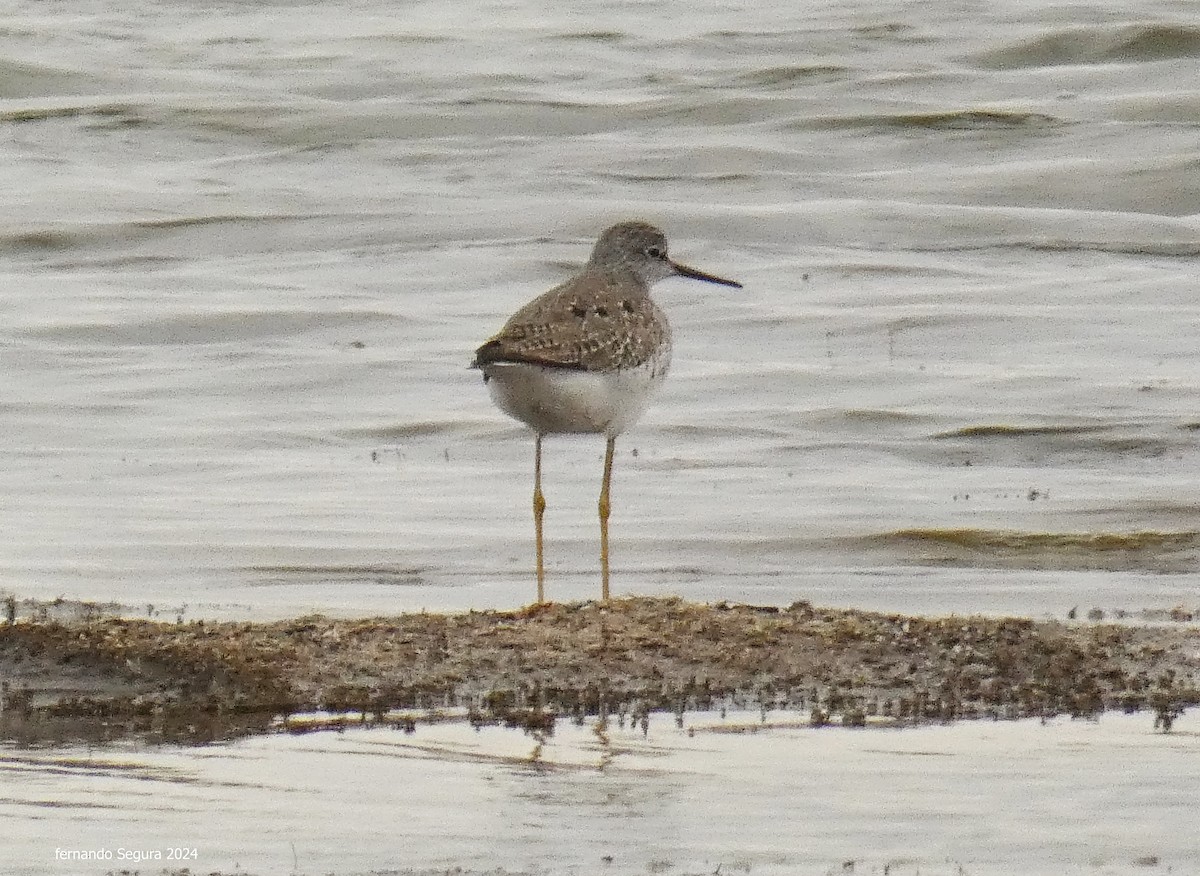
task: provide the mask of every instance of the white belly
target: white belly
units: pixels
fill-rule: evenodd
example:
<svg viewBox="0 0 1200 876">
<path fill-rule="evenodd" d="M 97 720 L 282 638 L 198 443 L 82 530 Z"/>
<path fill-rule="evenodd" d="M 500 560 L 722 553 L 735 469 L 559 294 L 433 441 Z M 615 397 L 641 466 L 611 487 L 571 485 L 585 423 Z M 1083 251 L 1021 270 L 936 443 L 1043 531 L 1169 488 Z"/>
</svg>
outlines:
<svg viewBox="0 0 1200 876">
<path fill-rule="evenodd" d="M 524 363 L 493 363 L 483 367 L 492 400 L 506 413 L 541 433 L 602 433 L 613 436 L 620 434 L 638 419 L 665 378 L 670 358 L 660 358 L 642 367 L 610 372 L 596 372 L 548 367 Z"/>
</svg>

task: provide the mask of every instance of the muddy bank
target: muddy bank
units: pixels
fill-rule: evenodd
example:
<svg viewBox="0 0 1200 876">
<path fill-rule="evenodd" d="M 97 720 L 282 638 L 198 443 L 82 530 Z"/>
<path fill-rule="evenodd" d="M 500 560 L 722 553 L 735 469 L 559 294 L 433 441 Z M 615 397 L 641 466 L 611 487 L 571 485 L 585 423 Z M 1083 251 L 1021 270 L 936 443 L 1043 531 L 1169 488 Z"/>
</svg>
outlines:
<svg viewBox="0 0 1200 876">
<path fill-rule="evenodd" d="M 555 719 L 610 714 L 643 721 L 652 713 L 728 706 L 793 710 L 814 721 L 857 725 L 871 719 L 911 722 L 1096 714 L 1108 709 L 1151 710 L 1162 725 L 1200 701 L 1200 631 L 1193 624 L 1131 625 L 973 617 L 925 618 L 817 608 L 802 602 L 786 608 L 691 604 L 678 599 L 631 598 L 601 603 L 555 604 L 511 612 L 492 611 L 447 615 L 420 613 L 349 621 L 314 616 L 273 623 L 163 622 L 110 617 L 24 618 L 0 626 L 1 736 L 26 744 L 135 735 L 154 740 L 199 742 L 276 729 L 279 716 L 318 710 L 412 728 L 453 708 L 465 708 L 474 722 L 499 721 L 539 732 L 552 730 Z"/>
</svg>

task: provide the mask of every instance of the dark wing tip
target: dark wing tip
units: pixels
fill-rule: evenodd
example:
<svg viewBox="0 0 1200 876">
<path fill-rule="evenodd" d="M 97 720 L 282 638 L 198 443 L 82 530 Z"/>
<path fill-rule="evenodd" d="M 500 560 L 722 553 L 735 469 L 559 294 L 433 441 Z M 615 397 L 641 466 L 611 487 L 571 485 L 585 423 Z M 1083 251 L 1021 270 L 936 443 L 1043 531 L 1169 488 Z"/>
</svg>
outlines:
<svg viewBox="0 0 1200 876">
<path fill-rule="evenodd" d="M 480 346 L 470 367 L 480 369 L 492 364 L 528 364 L 551 368 L 574 370 L 581 370 L 585 366 L 579 361 L 565 361 L 542 355 L 535 351 L 506 350 L 502 342 L 496 338 Z"/>
<path fill-rule="evenodd" d="M 504 359 L 501 342 L 496 338 L 488 340 L 475 351 L 475 356 L 469 367 L 478 369 L 492 362 L 500 361 Z"/>
</svg>

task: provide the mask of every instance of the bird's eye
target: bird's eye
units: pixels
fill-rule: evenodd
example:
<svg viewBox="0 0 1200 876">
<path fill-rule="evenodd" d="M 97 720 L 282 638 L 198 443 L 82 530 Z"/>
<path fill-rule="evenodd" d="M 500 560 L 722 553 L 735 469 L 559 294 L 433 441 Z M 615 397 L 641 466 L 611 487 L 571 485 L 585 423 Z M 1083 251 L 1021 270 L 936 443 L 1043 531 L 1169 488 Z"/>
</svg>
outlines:
<svg viewBox="0 0 1200 876">
<path fill-rule="evenodd" d="M 664 258 L 666 255 L 665 249 L 658 246 L 650 246 L 646 251 L 647 255 L 656 259 Z"/>
</svg>

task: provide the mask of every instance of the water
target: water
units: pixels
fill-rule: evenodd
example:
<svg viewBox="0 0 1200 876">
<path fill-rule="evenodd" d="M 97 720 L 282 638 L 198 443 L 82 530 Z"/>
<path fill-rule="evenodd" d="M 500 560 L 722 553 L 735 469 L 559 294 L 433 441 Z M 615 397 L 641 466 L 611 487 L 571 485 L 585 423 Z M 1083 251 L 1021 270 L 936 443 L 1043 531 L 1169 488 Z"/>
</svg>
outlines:
<svg viewBox="0 0 1200 876">
<path fill-rule="evenodd" d="M 666 281 L 655 292 L 676 327 L 675 369 L 643 422 L 617 444 L 612 550 L 614 592 L 784 603 L 795 601 L 919 612 L 975 611 L 1064 616 L 1072 606 L 1139 609 L 1197 603 L 1200 475 L 1200 299 L 1200 31 L 1190 2 L 767 4 L 609 2 L 580 11 L 539 3 L 67 3 L 7 3 L 0 35 L 0 364 L 6 377 L 0 400 L 0 586 L 20 597 L 114 600 L 136 611 L 265 618 L 315 610 L 342 614 L 521 605 L 532 599 L 531 438 L 492 407 L 469 358 L 516 306 L 572 273 L 610 222 L 641 217 L 666 229 L 677 258 L 746 283 L 740 292 Z M 555 599 L 594 598 L 599 591 L 595 510 L 603 442 L 553 438 L 546 445 L 548 595 Z M 1178 853 L 1167 840 L 1092 855 L 1076 844 L 1057 858 L 1017 820 L 988 825 L 971 872 L 1063 872 L 1116 872 L 1142 855 Z M 859 839 L 799 860 L 819 873 L 859 853 L 879 865 L 898 846 L 922 873 L 950 867 L 942 838 L 899 842 L 863 831 L 874 781 L 913 762 L 849 780 L 863 800 L 836 818 Z M 75 808 L 20 803 L 10 803 L 41 872 L 64 872 L 46 849 L 80 833 Z M 485 861 L 444 834 L 446 855 L 413 866 L 548 867 L 557 851 Z M 355 872 L 396 863 L 386 843 L 367 843 L 351 862 L 311 858 L 299 868 Z M 288 816 L 272 809 L 281 837 L 266 872 L 290 870 Z M 747 801 L 774 798 L 773 771 L 744 771 Z M 1119 806 L 1090 820 L 1097 832 L 1132 837 Z M 286 783 L 310 767 L 277 753 L 266 761 Z M 29 799 L 71 801 L 78 790 L 64 779 Z M 180 839 L 168 829 L 115 836 L 130 843 Z M 198 866 L 234 867 L 233 839 Z M 660 858 L 641 834 L 637 870 Z M 755 873 L 776 860 L 743 850 Z M 188 813 L 228 809 L 216 796 Z M 679 860 L 713 862 L 705 847 Z M 1098 783 L 1083 798 L 1108 805 Z M 796 770 L 813 764 L 797 744 Z"/>
<path fill-rule="evenodd" d="M 25 874 L 190 871 L 194 873 L 406 874 L 703 874 L 927 876 L 1195 873 L 1194 799 L 1197 735 L 1148 735 L 1145 718 L 1110 714 L 1098 722 L 1020 722 L 846 732 L 789 727 L 762 730 L 752 716 L 695 715 L 678 731 L 669 717 L 651 722 L 649 735 L 613 724 L 603 739 L 565 721 L 545 745 L 500 727 L 476 733 L 463 724 L 422 727 L 414 737 L 390 730 L 260 738 L 195 750 L 20 752 L 0 759 L 9 807 L 38 815 L 8 841 Z M 82 864 L 55 856 L 85 850 L 110 856 Z"/>
<path fill-rule="evenodd" d="M 535 4 L 414 4 L 399 10 L 367 2 L 333 5 L 21 4 L 3 29 L 3 304 L 4 430 L 0 570 L 13 593 L 183 607 L 193 616 L 519 605 L 531 598 L 530 439 L 490 406 L 469 355 L 517 305 L 570 273 L 608 222 L 637 215 L 666 227 L 678 257 L 743 280 L 744 293 L 667 282 L 657 291 L 678 333 L 675 372 L 649 415 L 619 444 L 613 547 L 616 591 L 775 602 L 799 598 L 892 609 L 1062 613 L 1078 602 L 1139 609 L 1195 599 L 1197 553 L 1197 298 L 1200 32 L 1179 3 L 1124 6 L 833 4 L 809 11 L 697 5 L 684 17 L 657 3 L 610 3 L 588 18 Z M 548 565 L 552 598 L 594 596 L 600 441 L 558 439 L 548 443 Z M 946 550 L 943 529 L 1048 537 L 1006 550 Z M 1060 535 L 1110 538 L 1108 550 L 1055 547 Z"/>
</svg>

